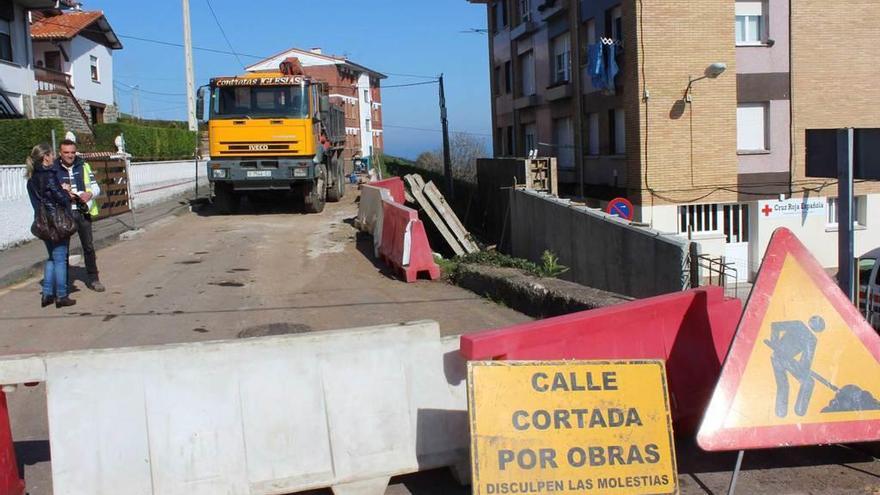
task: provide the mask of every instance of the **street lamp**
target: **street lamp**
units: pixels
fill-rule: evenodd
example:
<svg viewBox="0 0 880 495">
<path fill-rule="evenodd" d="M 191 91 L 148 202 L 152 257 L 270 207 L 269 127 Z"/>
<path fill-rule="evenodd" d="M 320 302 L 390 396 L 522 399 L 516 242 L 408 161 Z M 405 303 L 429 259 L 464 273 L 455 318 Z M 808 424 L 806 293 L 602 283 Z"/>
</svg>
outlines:
<svg viewBox="0 0 880 495">
<path fill-rule="evenodd" d="M 718 77 L 727 69 L 727 64 L 720 62 L 716 62 L 708 66 L 705 71 L 703 76 L 696 78 L 689 77 L 689 82 L 685 92 L 685 100 L 688 104 L 692 102 L 691 92 L 693 84 L 698 81 L 705 79 L 714 79 Z"/>
</svg>

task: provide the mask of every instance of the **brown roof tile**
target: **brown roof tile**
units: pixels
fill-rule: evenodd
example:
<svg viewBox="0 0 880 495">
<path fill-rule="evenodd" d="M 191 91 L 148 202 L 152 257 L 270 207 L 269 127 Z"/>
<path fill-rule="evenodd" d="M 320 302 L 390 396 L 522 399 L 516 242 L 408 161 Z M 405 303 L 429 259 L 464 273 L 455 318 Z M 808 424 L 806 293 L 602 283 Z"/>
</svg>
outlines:
<svg viewBox="0 0 880 495">
<path fill-rule="evenodd" d="M 100 11 L 91 11 L 89 12 L 76 12 L 66 13 L 62 15 L 42 18 L 34 21 L 31 26 L 31 35 L 33 40 L 69 40 L 77 36 L 80 32 L 105 15 Z"/>
</svg>

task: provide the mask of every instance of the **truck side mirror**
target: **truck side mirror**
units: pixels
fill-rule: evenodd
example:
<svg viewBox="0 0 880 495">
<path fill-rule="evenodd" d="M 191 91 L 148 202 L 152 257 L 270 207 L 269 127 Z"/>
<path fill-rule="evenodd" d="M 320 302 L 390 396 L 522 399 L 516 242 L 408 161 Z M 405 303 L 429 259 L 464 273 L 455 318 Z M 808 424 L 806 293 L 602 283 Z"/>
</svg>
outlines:
<svg viewBox="0 0 880 495">
<path fill-rule="evenodd" d="M 196 112 L 196 118 L 199 120 L 204 120 L 204 106 L 205 86 L 199 88 L 197 93 Z"/>
</svg>

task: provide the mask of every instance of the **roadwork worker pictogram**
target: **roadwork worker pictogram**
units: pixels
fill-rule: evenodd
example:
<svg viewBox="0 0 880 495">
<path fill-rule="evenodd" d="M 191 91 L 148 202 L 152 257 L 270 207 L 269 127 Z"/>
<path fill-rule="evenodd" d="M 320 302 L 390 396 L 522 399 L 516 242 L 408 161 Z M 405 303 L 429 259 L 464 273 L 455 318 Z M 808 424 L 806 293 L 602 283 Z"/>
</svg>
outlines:
<svg viewBox="0 0 880 495">
<path fill-rule="evenodd" d="M 775 412 L 778 417 L 783 418 L 787 416 L 789 411 L 789 374 L 793 376 L 799 385 L 794 411 L 799 417 L 806 414 L 815 384 L 814 375 L 811 368 L 817 344 L 817 338 L 815 334 L 825 330 L 825 320 L 819 316 L 812 316 L 806 326 L 802 321 L 792 321 L 772 322 L 771 327 L 771 338 L 763 342 L 773 350 L 771 359 L 777 387 Z"/>
</svg>

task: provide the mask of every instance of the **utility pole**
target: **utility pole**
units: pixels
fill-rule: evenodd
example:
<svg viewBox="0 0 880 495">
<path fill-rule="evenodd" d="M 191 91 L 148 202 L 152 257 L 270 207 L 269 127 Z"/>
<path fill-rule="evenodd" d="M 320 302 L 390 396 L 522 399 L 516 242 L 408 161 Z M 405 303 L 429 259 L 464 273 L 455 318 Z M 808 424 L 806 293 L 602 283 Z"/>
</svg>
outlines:
<svg viewBox="0 0 880 495">
<path fill-rule="evenodd" d="M 454 195 L 453 186 L 452 166 L 451 163 L 449 137 L 447 113 L 444 86 L 444 76 L 440 73 L 439 80 L 439 100 L 441 116 L 441 122 L 443 138 L 443 148 L 444 170 L 446 181 L 446 193 L 451 201 Z"/>
<path fill-rule="evenodd" d="M 139 85 L 136 85 L 132 88 L 131 97 L 132 114 L 136 119 L 140 120 L 141 116 L 140 112 L 139 89 Z"/>
<path fill-rule="evenodd" d="M 187 108 L 188 126 L 190 131 L 197 131 L 197 125 L 195 111 L 195 95 L 191 32 L 190 23 L 190 19 L 189 0 L 182 0 L 184 43 L 186 80 L 187 90 Z"/>
</svg>

